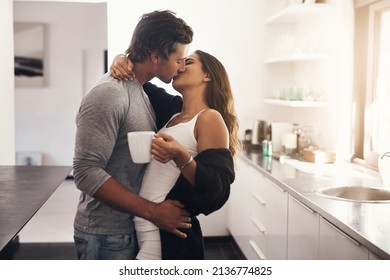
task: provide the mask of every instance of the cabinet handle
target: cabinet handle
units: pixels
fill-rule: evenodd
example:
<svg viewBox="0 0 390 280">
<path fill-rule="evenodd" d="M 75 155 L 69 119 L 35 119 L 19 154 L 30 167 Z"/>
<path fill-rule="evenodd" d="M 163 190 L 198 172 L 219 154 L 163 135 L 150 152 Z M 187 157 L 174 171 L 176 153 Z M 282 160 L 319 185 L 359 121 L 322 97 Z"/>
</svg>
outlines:
<svg viewBox="0 0 390 280">
<path fill-rule="evenodd" d="M 261 232 L 262 233 L 265 235 L 266 233 L 266 229 L 262 224 L 256 217 L 252 216 L 250 216 L 251 220 L 253 223 Z"/>
<path fill-rule="evenodd" d="M 265 256 L 257 245 L 253 240 L 249 240 L 249 243 L 252 248 L 261 260 L 265 260 L 266 258 Z"/>
<path fill-rule="evenodd" d="M 266 201 L 258 194 L 254 191 L 252 191 L 252 195 L 258 202 L 264 206 L 266 205 Z"/>
</svg>

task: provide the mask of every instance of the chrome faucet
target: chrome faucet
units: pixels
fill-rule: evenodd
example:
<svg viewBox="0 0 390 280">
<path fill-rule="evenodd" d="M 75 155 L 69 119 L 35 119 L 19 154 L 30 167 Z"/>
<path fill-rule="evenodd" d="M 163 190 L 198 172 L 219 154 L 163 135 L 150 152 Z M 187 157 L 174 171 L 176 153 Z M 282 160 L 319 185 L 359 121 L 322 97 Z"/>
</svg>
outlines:
<svg viewBox="0 0 390 280">
<path fill-rule="evenodd" d="M 388 152 L 386 152 L 379 156 L 378 161 L 378 171 L 382 180 L 383 186 L 386 187 L 390 188 L 390 151 Z"/>
</svg>

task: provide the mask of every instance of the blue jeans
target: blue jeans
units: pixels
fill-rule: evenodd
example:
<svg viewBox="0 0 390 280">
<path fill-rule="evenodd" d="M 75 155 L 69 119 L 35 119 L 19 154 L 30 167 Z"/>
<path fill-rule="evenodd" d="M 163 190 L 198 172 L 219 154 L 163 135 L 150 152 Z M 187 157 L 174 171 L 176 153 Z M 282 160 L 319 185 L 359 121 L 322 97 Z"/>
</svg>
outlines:
<svg viewBox="0 0 390 280">
<path fill-rule="evenodd" d="M 138 251 L 138 246 L 135 233 L 128 235 L 101 235 L 89 234 L 74 230 L 74 239 L 76 248 L 77 256 L 80 260 L 130 260 L 135 259 L 136 255 Z"/>
</svg>

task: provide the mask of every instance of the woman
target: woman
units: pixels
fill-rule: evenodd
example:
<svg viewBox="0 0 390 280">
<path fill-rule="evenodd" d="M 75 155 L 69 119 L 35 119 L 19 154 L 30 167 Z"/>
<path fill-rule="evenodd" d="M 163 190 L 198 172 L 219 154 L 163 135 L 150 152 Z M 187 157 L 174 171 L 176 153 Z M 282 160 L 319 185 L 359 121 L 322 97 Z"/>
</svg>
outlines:
<svg viewBox="0 0 390 280">
<path fill-rule="evenodd" d="M 172 86 L 182 95 L 183 101 L 181 112 L 175 114 L 155 136 L 152 146 L 152 152 L 153 158 L 146 171 L 141 188 L 140 195 L 152 201 L 159 202 L 165 199 L 177 199 L 182 201 L 191 215 L 192 228 L 186 231 L 187 238 L 182 239 L 159 229 L 153 224 L 140 218 L 135 218 L 136 231 L 140 249 L 137 259 L 204 259 L 203 241 L 199 223 L 195 217 L 200 213 L 208 214 L 223 206 L 229 195 L 229 188 L 234 179 L 234 170 L 232 156 L 237 154 L 240 144 L 237 136 L 238 124 L 234 110 L 233 99 L 227 74 L 222 64 L 214 56 L 198 50 L 187 58 L 185 71 L 180 73 L 173 79 Z"/>
</svg>

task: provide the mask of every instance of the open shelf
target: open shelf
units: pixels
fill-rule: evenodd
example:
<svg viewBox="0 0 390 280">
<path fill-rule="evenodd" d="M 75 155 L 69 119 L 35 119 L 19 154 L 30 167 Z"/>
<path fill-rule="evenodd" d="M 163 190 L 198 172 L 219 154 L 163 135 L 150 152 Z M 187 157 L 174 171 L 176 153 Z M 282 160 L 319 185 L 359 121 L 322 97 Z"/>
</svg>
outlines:
<svg viewBox="0 0 390 280">
<path fill-rule="evenodd" d="M 264 103 L 281 106 L 292 107 L 298 108 L 296 107 L 305 108 L 314 108 L 325 107 L 329 106 L 329 103 L 320 101 L 293 101 L 287 100 L 275 99 L 269 98 L 271 99 L 264 99 Z"/>
<path fill-rule="evenodd" d="M 266 60 L 265 63 L 268 64 L 276 63 L 289 62 L 309 61 L 312 60 L 322 60 L 329 59 L 330 55 L 327 53 L 290 53 L 292 54 L 277 55 L 279 56 L 272 57 Z"/>
</svg>

